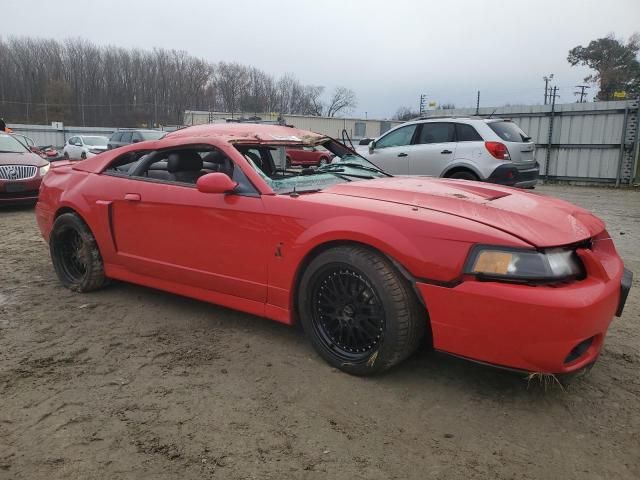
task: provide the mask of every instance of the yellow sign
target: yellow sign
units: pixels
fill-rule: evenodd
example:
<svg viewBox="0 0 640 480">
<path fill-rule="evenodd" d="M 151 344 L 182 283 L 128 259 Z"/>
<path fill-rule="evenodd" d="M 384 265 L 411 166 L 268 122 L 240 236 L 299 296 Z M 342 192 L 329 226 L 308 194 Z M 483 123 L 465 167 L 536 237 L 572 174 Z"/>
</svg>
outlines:
<svg viewBox="0 0 640 480">
<path fill-rule="evenodd" d="M 624 91 L 616 91 L 613 93 L 613 97 L 616 98 L 622 98 L 622 99 L 626 98 L 626 92 Z"/>
</svg>

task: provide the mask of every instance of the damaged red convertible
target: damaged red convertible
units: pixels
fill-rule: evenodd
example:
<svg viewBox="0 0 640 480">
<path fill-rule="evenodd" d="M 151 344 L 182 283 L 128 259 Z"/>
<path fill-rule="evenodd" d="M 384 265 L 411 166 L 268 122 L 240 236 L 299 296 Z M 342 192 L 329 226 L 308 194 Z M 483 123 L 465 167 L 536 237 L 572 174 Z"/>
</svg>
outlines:
<svg viewBox="0 0 640 480">
<path fill-rule="evenodd" d="M 86 161 L 54 165 L 44 179 L 36 211 L 39 227 L 50 248 L 53 265 L 61 283 L 74 291 L 85 292 L 106 286 L 110 278 L 135 283 L 222 305 L 289 324 L 300 322 L 314 347 L 329 364 L 360 376 L 380 372 L 403 361 L 423 342 L 438 350 L 488 364 L 530 372 L 569 373 L 590 365 L 597 359 L 613 316 L 620 315 L 632 280 L 601 220 L 581 208 L 559 200 L 511 188 L 460 180 L 390 176 L 336 141 L 322 135 L 281 126 L 238 124 L 192 126 L 169 134 L 160 140 L 143 142 L 108 151 Z M 321 146 L 336 156 L 332 163 L 316 168 L 288 169 L 287 149 Z"/>
</svg>

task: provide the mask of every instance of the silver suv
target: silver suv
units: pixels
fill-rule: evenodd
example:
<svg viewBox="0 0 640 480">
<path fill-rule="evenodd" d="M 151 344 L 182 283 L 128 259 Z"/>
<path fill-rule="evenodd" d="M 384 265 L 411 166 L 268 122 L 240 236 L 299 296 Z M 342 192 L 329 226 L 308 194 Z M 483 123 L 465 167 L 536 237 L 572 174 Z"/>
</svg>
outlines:
<svg viewBox="0 0 640 480">
<path fill-rule="evenodd" d="M 535 144 L 513 121 L 502 119 L 467 118 L 448 117 L 416 120 L 402 124 L 369 143 L 368 147 L 358 147 L 357 152 L 387 172 L 396 175 L 421 175 L 484 181 L 506 185 L 528 188 L 535 186 L 539 175 L 539 165 L 535 159 Z"/>
</svg>

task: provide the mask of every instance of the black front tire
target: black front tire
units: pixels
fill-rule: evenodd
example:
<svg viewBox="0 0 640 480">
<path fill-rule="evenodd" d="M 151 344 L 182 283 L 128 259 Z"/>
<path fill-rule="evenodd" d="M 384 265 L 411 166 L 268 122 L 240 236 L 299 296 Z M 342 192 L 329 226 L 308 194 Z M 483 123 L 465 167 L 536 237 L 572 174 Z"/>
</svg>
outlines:
<svg viewBox="0 0 640 480">
<path fill-rule="evenodd" d="M 108 280 L 105 276 L 102 258 L 96 240 L 88 227 L 80 217 L 73 213 L 66 213 L 59 216 L 54 223 L 49 241 L 50 252 L 54 268 L 60 281 L 65 287 L 78 292 L 87 292 L 101 288 L 107 284 Z"/>
<path fill-rule="evenodd" d="M 303 328 L 317 352 L 331 365 L 350 374 L 363 376 L 380 373 L 402 362 L 416 350 L 424 336 L 428 321 L 426 312 L 419 302 L 410 284 L 387 258 L 374 250 L 358 246 L 343 246 L 324 251 L 312 260 L 303 274 L 298 291 L 298 310 Z"/>
</svg>

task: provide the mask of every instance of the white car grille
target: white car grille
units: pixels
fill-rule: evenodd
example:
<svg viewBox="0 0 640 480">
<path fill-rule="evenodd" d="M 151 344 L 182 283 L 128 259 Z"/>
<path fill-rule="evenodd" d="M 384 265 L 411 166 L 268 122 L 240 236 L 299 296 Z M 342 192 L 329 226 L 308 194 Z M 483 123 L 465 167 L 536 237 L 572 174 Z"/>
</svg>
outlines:
<svg viewBox="0 0 640 480">
<path fill-rule="evenodd" d="M 19 180 L 34 178 L 37 172 L 37 167 L 33 166 L 23 165 L 2 165 L 0 168 L 0 180 Z"/>
</svg>

